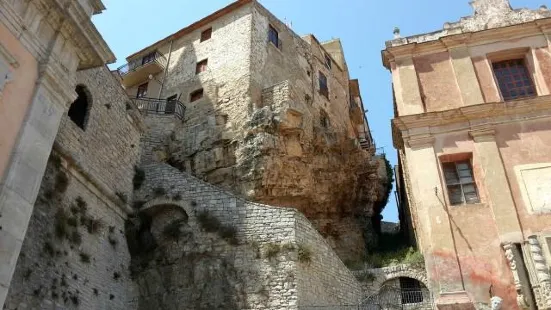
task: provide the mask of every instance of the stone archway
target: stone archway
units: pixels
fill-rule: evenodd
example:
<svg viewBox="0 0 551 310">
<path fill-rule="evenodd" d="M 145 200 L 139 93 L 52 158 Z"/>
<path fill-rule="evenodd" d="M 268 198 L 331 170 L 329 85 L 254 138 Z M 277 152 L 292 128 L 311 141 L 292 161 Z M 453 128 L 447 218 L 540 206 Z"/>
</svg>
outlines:
<svg viewBox="0 0 551 310">
<path fill-rule="evenodd" d="M 160 211 L 167 206 L 174 206 L 182 209 L 188 216 L 190 219 L 194 213 L 190 203 L 186 201 L 170 199 L 166 198 L 157 198 L 152 200 L 151 200 L 144 204 L 139 210 L 139 212 L 148 214 L 153 215 Z"/>
<path fill-rule="evenodd" d="M 372 272 L 375 276 L 372 286 L 376 288 L 378 292 L 382 286 L 383 287 L 384 283 L 388 281 L 393 279 L 404 278 L 409 278 L 414 279 L 418 281 L 428 288 L 429 287 L 426 272 L 424 268 L 415 266 L 407 265 L 397 265 L 388 267 L 380 268 Z"/>
</svg>

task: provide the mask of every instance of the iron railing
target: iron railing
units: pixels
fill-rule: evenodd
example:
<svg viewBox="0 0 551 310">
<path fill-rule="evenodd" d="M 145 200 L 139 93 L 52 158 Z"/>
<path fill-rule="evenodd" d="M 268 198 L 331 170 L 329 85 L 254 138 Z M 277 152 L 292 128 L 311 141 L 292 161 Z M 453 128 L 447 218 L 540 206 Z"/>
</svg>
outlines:
<svg viewBox="0 0 551 310">
<path fill-rule="evenodd" d="M 163 67 L 166 67 L 167 61 L 163 55 L 157 51 L 156 51 L 141 57 L 133 60 L 123 65 L 117 69 L 118 72 L 121 77 L 142 67 L 150 63 L 157 63 Z"/>
<path fill-rule="evenodd" d="M 141 98 L 134 98 L 133 100 L 136 105 L 141 112 L 145 114 L 175 115 L 178 119 L 183 120 L 185 112 L 185 106 L 179 100 L 173 99 L 163 99 L 147 98 L 143 97 Z"/>
</svg>

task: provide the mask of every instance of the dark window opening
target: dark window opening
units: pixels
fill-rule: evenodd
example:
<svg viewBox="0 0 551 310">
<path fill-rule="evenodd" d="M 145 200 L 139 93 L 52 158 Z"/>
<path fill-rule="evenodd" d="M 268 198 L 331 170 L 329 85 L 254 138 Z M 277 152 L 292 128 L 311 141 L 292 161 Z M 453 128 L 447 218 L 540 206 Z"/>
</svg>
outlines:
<svg viewBox="0 0 551 310">
<path fill-rule="evenodd" d="M 320 125 L 324 128 L 328 128 L 329 126 L 329 122 L 327 118 L 327 117 L 322 115 L 320 119 Z"/>
<path fill-rule="evenodd" d="M 154 61 L 155 60 L 156 52 L 152 52 L 146 55 L 142 58 L 142 65 L 144 65 Z"/>
<path fill-rule="evenodd" d="M 212 34 L 212 28 L 210 28 L 205 30 L 201 33 L 201 37 L 200 42 L 202 42 L 210 39 Z"/>
<path fill-rule="evenodd" d="M 400 282 L 401 298 L 402 304 L 406 304 L 419 303 L 423 302 L 423 298 L 422 287 L 421 283 L 417 280 L 412 278 L 402 277 L 398 279 Z"/>
<path fill-rule="evenodd" d="M 523 59 L 517 59 L 513 60 L 509 60 L 497 62 L 492 64 L 499 88 L 504 100 L 506 101 L 520 98 L 536 96 L 536 92 L 528 70 Z"/>
<path fill-rule="evenodd" d="M 475 181 L 473 175 L 472 167 L 470 161 L 459 161 L 453 162 L 443 163 L 443 168 L 444 176 L 448 192 L 450 204 L 455 205 L 478 203 L 480 202 Z"/>
<path fill-rule="evenodd" d="M 332 60 L 328 54 L 325 54 L 325 64 L 328 69 L 331 69 L 332 67 Z"/>
<path fill-rule="evenodd" d="M 172 95 L 174 96 L 171 96 L 166 99 L 165 114 L 173 114 L 175 113 L 176 105 L 177 95 Z"/>
<path fill-rule="evenodd" d="M 320 93 L 323 95 L 327 98 L 329 98 L 328 85 L 327 81 L 327 77 L 321 72 L 319 72 L 319 83 Z"/>
<path fill-rule="evenodd" d="M 203 96 L 203 89 L 199 89 L 195 91 L 193 91 L 190 95 L 190 102 L 193 102 L 198 100 L 202 98 Z"/>
<path fill-rule="evenodd" d="M 76 92 L 78 96 L 76 100 L 72 103 L 68 112 L 69 118 L 79 127 L 84 130 L 85 126 L 88 116 L 90 105 L 90 99 L 84 86 L 78 85 L 76 88 Z"/>
<path fill-rule="evenodd" d="M 197 63 L 196 68 L 196 74 L 198 74 L 207 70 L 208 60 L 209 59 L 205 59 Z"/>
<path fill-rule="evenodd" d="M 144 84 L 139 85 L 137 91 L 136 98 L 143 98 L 147 97 L 148 87 L 148 83 L 144 83 Z"/>
<path fill-rule="evenodd" d="M 273 26 L 269 25 L 268 40 L 277 47 L 280 48 L 281 48 L 281 41 L 279 40 L 279 36 L 278 32 Z"/>
</svg>

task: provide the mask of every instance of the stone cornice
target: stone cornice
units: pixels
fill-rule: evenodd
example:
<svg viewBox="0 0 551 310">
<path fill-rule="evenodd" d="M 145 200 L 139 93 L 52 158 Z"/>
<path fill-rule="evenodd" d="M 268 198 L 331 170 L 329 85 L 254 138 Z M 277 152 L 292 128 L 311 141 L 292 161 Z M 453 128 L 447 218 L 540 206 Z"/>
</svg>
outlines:
<svg viewBox="0 0 551 310">
<path fill-rule="evenodd" d="M 65 39 L 71 41 L 72 45 L 77 48 L 75 51 L 78 55 L 80 59 L 80 69 L 95 67 L 100 66 L 106 63 L 111 63 L 115 61 L 114 55 L 93 24 L 85 10 L 77 1 L 70 1 L 64 4 L 57 0 L 35 0 L 26 4 L 36 6 L 36 9 L 26 15 L 24 21 L 23 16 L 19 16 L 8 3 L 0 1 L 0 22 L 3 22 L 15 36 L 19 37 L 22 44 L 39 60 L 44 60 L 48 55 L 48 46 L 49 42 L 43 42 L 44 38 L 39 37 L 37 31 L 30 32 L 28 28 L 30 24 L 43 23 L 48 23 L 54 29 L 60 29 Z"/>
<path fill-rule="evenodd" d="M 430 135 L 415 135 L 417 136 L 412 136 L 405 139 L 407 143 L 410 148 L 417 149 L 431 147 L 433 146 L 435 141 L 435 137 Z"/>
<path fill-rule="evenodd" d="M 408 38 L 401 38 L 402 44 L 393 45 L 388 47 L 382 51 L 383 65 L 388 69 L 392 60 L 402 57 L 412 56 L 416 56 L 435 53 L 448 50 L 460 45 L 473 46 L 493 42 L 503 41 L 505 38 L 509 39 L 539 35 L 551 31 L 551 18 L 540 19 L 515 25 L 472 32 L 465 33 L 460 30 L 456 31 L 447 30 L 443 33 L 425 34 L 429 38 L 434 35 L 434 39 L 421 42 L 412 41 L 408 41 Z"/>
<path fill-rule="evenodd" d="M 464 107 L 443 111 L 404 116 L 398 117 L 392 120 L 392 129 L 393 143 L 396 148 L 402 149 L 405 143 L 411 146 L 413 140 L 413 145 L 418 145 L 417 140 L 421 142 L 428 137 L 438 134 L 467 131 L 472 138 L 476 141 L 487 141 L 491 140 L 494 133 L 494 127 L 499 124 L 521 121 L 534 120 L 544 118 L 551 118 L 551 95 L 506 102 L 488 103 Z"/>
<path fill-rule="evenodd" d="M 496 133 L 495 129 L 491 126 L 483 126 L 480 128 L 473 128 L 473 129 L 469 131 L 469 136 L 476 142 L 496 141 L 495 140 L 495 133 Z"/>
<path fill-rule="evenodd" d="M 547 95 L 505 102 L 485 103 L 476 105 L 461 107 L 449 110 L 410 115 L 400 116 L 393 120 L 393 124 L 400 130 L 407 130 L 416 128 L 444 126 L 457 123 L 473 121 L 481 119 L 494 118 L 499 116 L 518 115 L 536 112 L 546 112 L 541 116 L 551 116 L 551 95 Z"/>
</svg>

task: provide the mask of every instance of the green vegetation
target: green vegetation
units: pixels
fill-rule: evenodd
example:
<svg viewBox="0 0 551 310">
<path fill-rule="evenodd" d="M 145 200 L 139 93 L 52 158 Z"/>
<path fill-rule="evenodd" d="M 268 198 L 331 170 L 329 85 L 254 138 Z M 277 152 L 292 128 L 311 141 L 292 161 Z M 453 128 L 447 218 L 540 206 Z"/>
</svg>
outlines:
<svg viewBox="0 0 551 310">
<path fill-rule="evenodd" d="M 299 244 L 298 247 L 298 261 L 302 263 L 310 263 L 312 259 L 312 254 L 313 256 L 312 250 L 308 247 L 302 244 Z"/>
<path fill-rule="evenodd" d="M 217 232 L 221 225 L 220 221 L 215 217 L 211 215 L 208 211 L 205 210 L 200 212 L 197 217 L 199 223 L 204 230 L 208 232 Z"/>
<path fill-rule="evenodd" d="M 221 226 L 219 230 L 218 231 L 219 236 L 228 242 L 229 244 L 234 245 L 238 245 L 237 232 L 234 226 Z"/>
<path fill-rule="evenodd" d="M 270 243 L 265 246 L 264 254 L 266 258 L 273 258 L 277 256 L 281 251 L 281 245 L 276 243 Z"/>
<path fill-rule="evenodd" d="M 69 180 L 67 176 L 64 172 L 60 171 L 59 171 L 56 176 L 54 188 L 56 192 L 61 193 L 65 193 L 67 189 L 69 184 Z"/>
<path fill-rule="evenodd" d="M 373 273 L 366 271 L 364 271 L 356 276 L 357 279 L 361 282 L 371 282 L 375 280 L 375 276 Z"/>
</svg>

